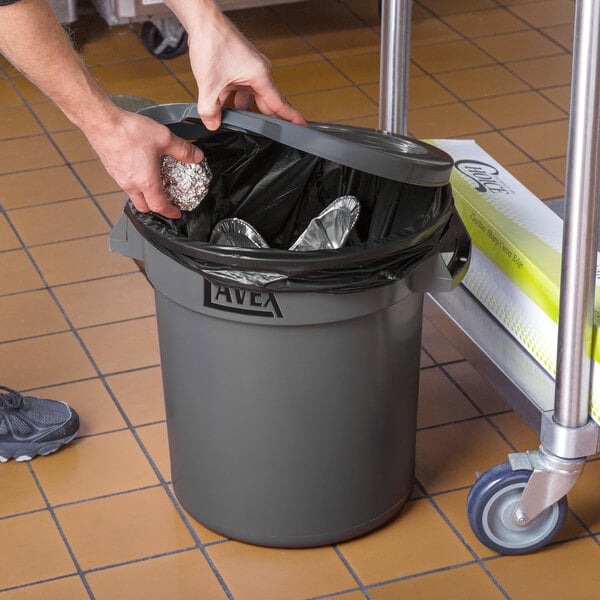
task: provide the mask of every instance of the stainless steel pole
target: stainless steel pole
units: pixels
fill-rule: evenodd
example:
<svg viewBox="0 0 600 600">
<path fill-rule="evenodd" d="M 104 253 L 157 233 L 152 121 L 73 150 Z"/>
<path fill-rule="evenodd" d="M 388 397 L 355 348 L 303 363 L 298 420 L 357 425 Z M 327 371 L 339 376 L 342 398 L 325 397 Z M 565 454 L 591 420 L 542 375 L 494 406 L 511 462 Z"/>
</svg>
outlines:
<svg viewBox="0 0 600 600">
<path fill-rule="evenodd" d="M 600 2 L 596 0 L 577 0 L 576 6 L 569 135 L 566 178 L 564 231 L 557 356 L 557 369 L 554 420 L 559 425 L 572 428 L 584 426 L 588 419 L 591 373 L 592 331 L 597 247 L 599 180 L 599 98 Z"/>
<path fill-rule="evenodd" d="M 412 0 L 382 0 L 381 5 L 382 19 L 381 36 L 380 91 L 379 129 L 387 133 L 406 135 L 407 131 L 407 110 L 409 71 L 411 10 Z"/>
</svg>

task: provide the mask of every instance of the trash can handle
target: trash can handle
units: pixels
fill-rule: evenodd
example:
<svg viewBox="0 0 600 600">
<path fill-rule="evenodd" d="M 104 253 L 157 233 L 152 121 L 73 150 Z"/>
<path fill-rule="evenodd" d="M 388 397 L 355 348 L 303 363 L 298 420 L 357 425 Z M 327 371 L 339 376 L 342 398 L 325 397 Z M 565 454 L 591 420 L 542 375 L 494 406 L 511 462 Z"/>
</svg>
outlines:
<svg viewBox="0 0 600 600">
<path fill-rule="evenodd" d="M 409 288 L 414 292 L 431 293 L 449 292 L 459 285 L 467 271 L 471 256 L 471 239 L 455 207 L 453 207 L 453 211 L 448 223 L 448 226 L 440 241 L 439 247 L 436 253 L 424 261 L 409 275 L 407 280 Z M 445 260 L 444 255 L 451 252 L 452 255 L 449 260 Z"/>
</svg>

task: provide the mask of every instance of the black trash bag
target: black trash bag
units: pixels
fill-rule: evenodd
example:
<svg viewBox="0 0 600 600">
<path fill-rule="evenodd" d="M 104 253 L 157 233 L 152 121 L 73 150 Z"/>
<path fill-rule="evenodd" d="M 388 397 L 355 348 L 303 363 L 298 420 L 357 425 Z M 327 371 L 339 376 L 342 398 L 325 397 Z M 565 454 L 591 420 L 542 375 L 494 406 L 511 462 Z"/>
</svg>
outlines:
<svg viewBox="0 0 600 600">
<path fill-rule="evenodd" d="M 174 221 L 153 213 L 140 213 L 129 202 L 126 211 L 142 235 L 182 264 L 201 273 L 215 283 L 227 282 L 227 271 L 236 272 L 229 282 L 252 290 L 348 292 L 380 286 L 405 277 L 415 266 L 439 250 L 440 241 L 452 218 L 456 218 L 451 186 L 429 187 L 408 184 L 380 177 L 307 153 L 256 134 L 224 129 L 212 132 L 197 124 L 193 130 L 199 136 L 195 143 L 204 151 L 213 176 L 208 194 L 198 207 Z M 344 248 L 297 253 L 287 250 L 315 217 L 336 198 L 346 195 L 356 196 L 360 204 L 360 217 Z M 208 242 L 213 227 L 224 218 L 241 218 L 259 231 L 269 245 L 270 249 L 244 249 L 216 246 Z M 268 273 L 264 280 L 253 277 L 244 278 L 243 273 Z"/>
</svg>

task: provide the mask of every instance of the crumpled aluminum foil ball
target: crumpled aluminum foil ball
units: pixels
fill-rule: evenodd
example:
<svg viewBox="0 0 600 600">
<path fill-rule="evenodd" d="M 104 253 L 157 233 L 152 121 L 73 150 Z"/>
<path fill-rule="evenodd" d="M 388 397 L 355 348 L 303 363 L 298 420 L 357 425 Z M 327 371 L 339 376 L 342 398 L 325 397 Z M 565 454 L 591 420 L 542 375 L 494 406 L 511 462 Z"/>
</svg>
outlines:
<svg viewBox="0 0 600 600">
<path fill-rule="evenodd" d="M 184 163 L 166 155 L 161 157 L 161 165 L 160 169 L 162 185 L 169 202 L 183 210 L 190 211 L 197 207 L 207 194 L 212 177 L 212 173 L 205 158 L 201 163 Z"/>
</svg>

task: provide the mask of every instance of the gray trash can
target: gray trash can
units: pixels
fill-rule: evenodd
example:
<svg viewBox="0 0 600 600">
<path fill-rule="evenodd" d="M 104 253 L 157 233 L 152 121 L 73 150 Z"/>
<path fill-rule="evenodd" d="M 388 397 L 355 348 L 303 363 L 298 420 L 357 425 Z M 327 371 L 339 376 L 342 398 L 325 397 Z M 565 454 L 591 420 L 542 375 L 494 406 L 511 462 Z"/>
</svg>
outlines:
<svg viewBox="0 0 600 600">
<path fill-rule="evenodd" d="M 393 263 L 400 251 L 382 257 L 383 248 L 398 242 L 369 243 L 334 251 L 295 253 L 279 250 L 238 250 L 190 240 L 163 228 L 166 220 L 159 218 L 154 228 L 128 205 L 111 233 L 111 250 L 143 261 L 155 293 L 173 484 L 176 495 L 188 512 L 205 526 L 230 538 L 268 546 L 303 547 L 334 543 L 366 533 L 392 518 L 407 501 L 413 486 L 423 293 L 450 290 L 459 282 L 469 262 L 470 240 L 448 197 L 446 206 L 439 209 L 436 223 L 413 225 L 409 242 L 415 245 L 436 239 L 400 269 Z M 408 179 L 447 192 L 452 159 L 425 144 L 393 137 L 394 149 L 384 135 L 359 129 L 320 125 L 305 129 L 249 113 L 225 111 L 223 129 L 271 139 L 331 161 L 335 159 L 346 168 L 376 171 L 374 178 Z M 202 136 L 193 105 L 167 105 L 145 112 L 190 140 Z M 262 271 L 282 276 L 272 284 L 252 277 Z M 410 255 L 411 244 L 399 244 Z M 437 191 L 432 196 L 442 206 Z"/>
</svg>

